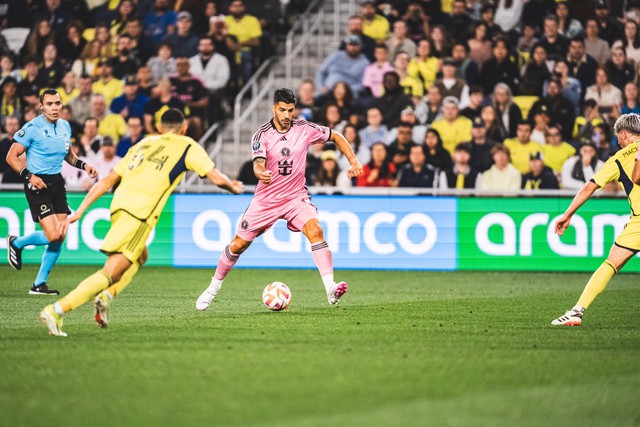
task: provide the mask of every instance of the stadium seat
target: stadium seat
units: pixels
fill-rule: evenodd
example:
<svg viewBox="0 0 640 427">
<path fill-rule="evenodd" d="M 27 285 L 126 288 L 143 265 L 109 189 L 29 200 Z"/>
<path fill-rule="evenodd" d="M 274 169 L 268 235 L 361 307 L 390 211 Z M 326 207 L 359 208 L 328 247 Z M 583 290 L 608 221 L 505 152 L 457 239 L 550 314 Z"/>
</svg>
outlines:
<svg viewBox="0 0 640 427">
<path fill-rule="evenodd" d="M 522 119 L 527 119 L 530 110 L 533 104 L 540 98 L 536 96 L 521 95 L 513 97 L 513 102 L 520 108 L 522 115 Z"/>
<path fill-rule="evenodd" d="M 5 38 L 9 48 L 17 55 L 23 46 L 28 35 L 31 29 L 27 28 L 17 27 L 15 28 L 8 28 L 1 30 L 1 33 Z"/>
</svg>

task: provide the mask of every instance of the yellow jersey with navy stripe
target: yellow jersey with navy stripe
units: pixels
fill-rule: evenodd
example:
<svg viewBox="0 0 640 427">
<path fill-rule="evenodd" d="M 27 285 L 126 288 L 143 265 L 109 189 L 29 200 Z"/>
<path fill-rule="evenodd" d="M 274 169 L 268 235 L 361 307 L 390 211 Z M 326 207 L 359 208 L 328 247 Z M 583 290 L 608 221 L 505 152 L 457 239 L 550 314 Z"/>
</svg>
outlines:
<svg viewBox="0 0 640 427">
<path fill-rule="evenodd" d="M 115 192 L 111 205 L 111 214 L 122 211 L 153 226 L 155 225 L 166 202 L 171 193 L 181 180 L 187 170 L 195 171 L 199 176 L 204 176 L 212 170 L 215 166 L 202 146 L 189 137 L 171 133 L 148 136 L 129 149 L 125 157 L 115 166 L 114 171 L 121 177 L 121 181 Z"/>
<path fill-rule="evenodd" d="M 631 181 L 631 177 L 635 162 L 637 151 L 638 153 L 638 141 L 634 141 L 626 147 L 621 149 L 606 161 L 602 169 L 595 174 L 591 180 L 593 182 L 602 188 L 606 184 L 617 180 L 625 192 L 628 198 L 631 210 L 632 217 L 640 216 L 640 187 L 636 185 Z"/>
</svg>

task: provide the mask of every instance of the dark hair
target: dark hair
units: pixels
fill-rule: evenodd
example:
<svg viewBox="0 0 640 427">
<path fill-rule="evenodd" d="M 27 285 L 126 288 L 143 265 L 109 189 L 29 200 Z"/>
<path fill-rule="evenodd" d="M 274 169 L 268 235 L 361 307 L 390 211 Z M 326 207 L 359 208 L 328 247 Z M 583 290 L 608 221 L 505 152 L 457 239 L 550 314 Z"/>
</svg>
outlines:
<svg viewBox="0 0 640 427">
<path fill-rule="evenodd" d="M 584 100 L 582 106 L 583 112 L 585 108 L 595 108 L 597 105 L 597 101 L 594 99 L 591 98 Z"/>
<path fill-rule="evenodd" d="M 389 163 L 386 158 L 382 160 L 382 164 L 379 169 L 378 179 L 390 178 L 392 175 L 389 167 Z M 373 143 L 371 147 L 372 152 L 374 147 L 379 145 L 383 147 L 388 155 L 388 147 L 382 142 L 378 141 Z M 368 164 L 371 170 L 375 167 L 373 156 Z"/>
<path fill-rule="evenodd" d="M 39 97 L 40 103 L 42 103 L 44 99 L 45 95 L 56 95 L 60 96 L 59 92 L 56 89 L 52 88 L 48 88 L 44 90 L 43 90 Z"/>
<path fill-rule="evenodd" d="M 578 42 L 582 44 L 583 45 L 585 45 L 585 41 L 584 37 L 580 35 L 576 35 L 570 39 L 570 42 Z"/>
<path fill-rule="evenodd" d="M 627 19 L 624 24 L 626 26 L 629 22 L 633 25 L 635 25 L 636 31 L 636 33 L 633 40 L 632 39 L 633 48 L 637 48 L 640 47 L 640 27 L 638 23 L 632 19 Z M 626 35 L 622 38 L 622 44 L 625 49 L 627 48 L 629 43 L 628 42 Z"/>
<path fill-rule="evenodd" d="M 161 124 L 164 126 L 174 127 L 180 125 L 184 122 L 185 118 L 184 114 L 179 110 L 175 108 L 170 108 L 162 114 L 161 119 Z"/>
<path fill-rule="evenodd" d="M 478 93 L 480 93 L 484 95 L 484 91 L 481 85 L 473 84 L 469 86 L 469 94 Z"/>
<path fill-rule="evenodd" d="M 273 103 L 276 104 L 282 102 L 289 104 L 296 104 L 296 98 L 294 93 L 291 89 L 287 88 L 280 88 L 282 89 L 277 89 L 274 93 Z"/>
<path fill-rule="evenodd" d="M 531 122 L 526 119 L 520 119 L 522 120 L 518 121 L 517 126 L 526 125 L 530 127 L 531 128 L 533 127 L 531 123 Z"/>
</svg>

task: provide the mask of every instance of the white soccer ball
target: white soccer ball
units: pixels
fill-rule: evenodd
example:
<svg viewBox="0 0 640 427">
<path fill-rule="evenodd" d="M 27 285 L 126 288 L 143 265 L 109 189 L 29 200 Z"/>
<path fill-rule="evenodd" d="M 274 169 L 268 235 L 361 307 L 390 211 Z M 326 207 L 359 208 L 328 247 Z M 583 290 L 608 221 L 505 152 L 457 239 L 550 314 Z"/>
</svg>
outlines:
<svg viewBox="0 0 640 427">
<path fill-rule="evenodd" d="M 286 309 L 291 302 L 292 297 L 289 287 L 284 283 L 275 281 L 269 284 L 263 289 L 262 299 L 266 307 L 274 311 L 280 311 Z"/>
</svg>

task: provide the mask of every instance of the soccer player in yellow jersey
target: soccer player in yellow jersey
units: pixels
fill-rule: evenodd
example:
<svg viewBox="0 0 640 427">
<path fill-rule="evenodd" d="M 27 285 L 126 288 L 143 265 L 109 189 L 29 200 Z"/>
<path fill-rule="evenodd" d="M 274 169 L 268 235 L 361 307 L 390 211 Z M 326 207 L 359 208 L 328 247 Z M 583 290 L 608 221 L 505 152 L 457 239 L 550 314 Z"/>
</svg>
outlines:
<svg viewBox="0 0 640 427">
<path fill-rule="evenodd" d="M 241 182 L 233 181 L 218 171 L 206 152 L 197 142 L 185 135 L 187 124 L 182 113 L 176 109 L 169 109 L 161 116 L 160 134 L 145 138 L 131 148 L 110 174 L 91 189 L 79 207 L 62 226 L 65 231 L 69 224 L 77 221 L 91 204 L 116 184 L 120 184 L 116 190 L 111 205 L 111 226 L 100 249 L 109 256 L 103 268 L 81 282 L 75 289 L 52 305 L 46 306 L 40 313 L 41 320 L 47 325 L 50 335 L 67 336 L 62 330 L 63 315 L 93 299 L 95 308 L 95 319 L 99 326 L 105 328 L 108 324 L 108 313 L 112 299 L 125 288 L 148 257 L 146 241 L 157 222 L 164 206 L 173 190 L 178 184 L 187 170 L 191 170 L 210 179 L 213 183 L 236 194 L 244 190 Z"/>
<path fill-rule="evenodd" d="M 561 236 L 569 226 L 572 217 L 579 208 L 588 200 L 595 191 L 610 182 L 618 181 L 627 195 L 631 210 L 631 216 L 623 231 L 618 235 L 611 249 L 607 258 L 598 269 L 594 272 L 575 306 L 564 314 L 550 323 L 553 325 L 580 326 L 584 312 L 594 300 L 605 288 L 611 279 L 627 262 L 633 256 L 640 251 L 640 188 L 633 183 L 640 183 L 640 167 L 637 163 L 638 144 L 640 140 L 640 115 L 634 113 L 621 115 L 614 124 L 614 131 L 622 148 L 613 156 L 606 161 L 602 169 L 596 173 L 590 181 L 585 183 L 563 215 L 556 222 L 556 233 Z"/>
</svg>

